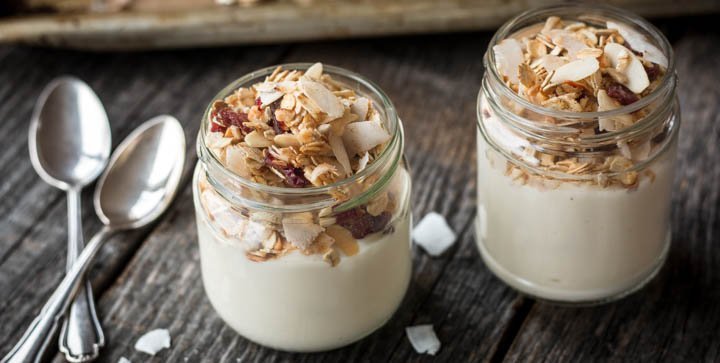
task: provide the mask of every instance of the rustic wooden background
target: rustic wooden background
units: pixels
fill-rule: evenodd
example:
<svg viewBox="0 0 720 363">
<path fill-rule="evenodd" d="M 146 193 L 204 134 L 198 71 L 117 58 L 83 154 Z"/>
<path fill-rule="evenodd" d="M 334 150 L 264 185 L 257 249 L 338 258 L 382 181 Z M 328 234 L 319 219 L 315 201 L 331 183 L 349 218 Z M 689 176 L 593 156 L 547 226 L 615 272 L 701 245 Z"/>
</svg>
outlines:
<svg viewBox="0 0 720 363">
<path fill-rule="evenodd" d="M 469 33 L 332 42 L 119 54 L 90 53 L 9 46 L 0 46 L 0 354 L 5 355 L 61 278 L 65 257 L 66 215 L 64 194 L 41 181 L 30 165 L 27 148 L 27 130 L 33 104 L 43 86 L 60 74 L 74 74 L 86 80 L 104 101 L 112 124 L 114 145 L 142 122 L 159 113 L 171 113 L 183 122 L 188 140 L 188 161 L 183 190 L 169 212 L 154 227 L 117 236 L 104 248 L 91 275 L 108 342 L 101 361 L 116 362 L 121 355 L 135 362 L 336 361 L 613 361 L 720 361 L 720 220 L 720 29 L 715 18 L 710 16 L 661 20 L 656 22 L 675 45 L 683 119 L 673 213 L 674 242 L 666 267 L 645 289 L 617 303 L 591 308 L 566 308 L 547 305 L 520 296 L 491 275 L 481 262 L 473 240 L 472 222 L 475 211 L 475 102 L 483 71 L 481 60 L 491 33 Z M 277 63 L 316 60 L 352 69 L 378 82 L 394 101 L 406 126 L 407 150 L 414 180 L 414 214 L 417 219 L 432 210 L 443 213 L 460 236 L 457 245 L 437 259 L 415 250 L 413 283 L 400 309 L 386 326 L 357 344 L 323 354 L 290 354 L 266 349 L 244 340 L 223 324 L 206 301 L 201 282 L 190 188 L 190 168 L 196 161 L 194 142 L 202 111 L 216 91 L 235 78 L 257 68 Z M 405 336 L 405 325 L 432 323 L 444 345 L 436 357 L 415 354 Z M 154 328 L 169 328 L 173 346 L 151 359 L 131 347 L 144 332 Z M 86 239 L 101 227 L 91 206 L 92 187 L 84 193 L 84 226 Z M 60 355 L 49 358 L 61 362 Z"/>
</svg>

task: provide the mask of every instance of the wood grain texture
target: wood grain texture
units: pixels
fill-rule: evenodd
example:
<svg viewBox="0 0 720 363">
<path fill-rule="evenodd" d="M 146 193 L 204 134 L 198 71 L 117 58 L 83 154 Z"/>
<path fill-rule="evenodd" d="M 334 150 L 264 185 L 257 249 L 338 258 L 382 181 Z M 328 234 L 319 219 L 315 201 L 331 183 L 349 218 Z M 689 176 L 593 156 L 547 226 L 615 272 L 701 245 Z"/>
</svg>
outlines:
<svg viewBox="0 0 720 363">
<path fill-rule="evenodd" d="M 131 1 L 127 11 L 104 13 L 76 10 L 58 14 L 19 16 L 0 20 L 0 42 L 19 42 L 85 49 L 101 49 L 108 50 L 169 48 L 231 44 L 246 44 L 407 34 L 474 30 L 495 28 L 514 15 L 528 9 L 559 2 L 555 0 L 384 0 L 357 1 L 343 0 L 258 1 L 254 6 L 218 6 L 207 0 L 197 2 L 197 6 L 187 6 L 189 2 L 145 1 Z M 686 0 L 681 3 L 673 0 L 614 0 L 609 3 L 646 16 L 716 13 L 720 10 L 720 2 L 704 0 Z"/>
<path fill-rule="evenodd" d="M 267 362 L 484 361 L 634 361 L 661 360 L 720 361 L 720 250 L 714 243 L 720 234 L 720 169 L 718 165 L 720 80 L 720 34 L 711 18 L 687 18 L 658 24 L 675 45 L 681 82 L 679 92 L 684 118 L 680 138 L 681 163 L 674 202 L 674 243 L 667 266 L 647 288 L 620 302 L 596 308 L 573 309 L 549 306 L 521 297 L 492 276 L 483 265 L 476 250 L 472 225 L 475 209 L 475 100 L 483 72 L 481 58 L 491 34 L 462 34 L 314 43 L 289 46 L 236 47 L 194 51 L 102 54 L 0 46 L 0 147 L 0 292 L 0 356 L 9 349 L 60 279 L 64 266 L 66 229 L 65 198 L 36 177 L 27 157 L 27 128 L 34 100 L 50 78 L 70 72 L 87 80 L 105 103 L 111 120 L 115 145 L 141 122 L 163 112 L 177 116 L 185 127 L 188 144 L 188 166 L 184 176 L 184 189 L 167 214 L 152 228 L 115 237 L 103 250 L 91 274 L 108 343 L 100 362 L 116 362 L 122 355 L 136 362 L 221 362 L 250 361 Z M 321 354 L 292 354 L 270 350 L 244 340 L 222 322 L 207 301 L 202 286 L 188 173 L 195 160 L 194 145 L 200 117 L 214 93 L 236 78 L 252 70 L 276 63 L 317 60 L 354 70 L 375 81 L 391 96 L 406 127 L 406 154 L 412 167 L 414 221 L 433 210 L 445 215 L 459 236 L 458 243 L 442 256 L 433 259 L 415 248 L 412 286 L 398 312 L 386 326 L 354 345 Z M 415 354 L 404 335 L 405 325 L 432 323 L 444 345 L 437 357 Z M 142 333 L 154 328 L 169 328 L 174 344 L 153 359 L 131 348 Z M 90 203 L 91 187 L 84 193 L 84 230 L 87 238 L 100 227 Z"/>
</svg>

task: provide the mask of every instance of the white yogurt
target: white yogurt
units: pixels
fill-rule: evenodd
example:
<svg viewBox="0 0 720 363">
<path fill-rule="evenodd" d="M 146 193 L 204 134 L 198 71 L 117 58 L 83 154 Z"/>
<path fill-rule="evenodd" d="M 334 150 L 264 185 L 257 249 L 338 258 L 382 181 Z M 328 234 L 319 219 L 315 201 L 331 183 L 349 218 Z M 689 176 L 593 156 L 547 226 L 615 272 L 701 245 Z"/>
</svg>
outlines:
<svg viewBox="0 0 720 363">
<path fill-rule="evenodd" d="M 673 172 L 673 151 L 667 152 L 649 167 L 655 175 L 655 181 L 643 177 L 636 190 L 616 187 L 605 188 L 585 184 L 563 183 L 554 189 L 518 184 L 504 174 L 506 160 L 486 144 L 481 135 L 478 135 L 478 187 L 479 207 L 476 228 L 477 242 L 483 259 L 488 267 L 502 280 L 519 291 L 544 299 L 568 302 L 596 302 L 617 297 L 633 291 L 652 278 L 662 264 L 670 244 L 669 211 Z"/>
<path fill-rule="evenodd" d="M 227 242 L 210 227 L 196 194 L 195 199 L 199 242 L 203 281 L 207 295 L 212 305 L 223 320 L 241 335 L 260 344 L 282 350 L 305 352 L 329 350 L 352 343 L 373 332 L 389 319 L 402 301 L 411 277 L 410 212 L 394 218 L 392 232 L 372 234 L 358 241 L 360 250 L 357 255 L 342 258 L 338 266 L 332 267 L 318 255 L 306 256 L 296 251 L 276 259 L 255 263 L 246 257 L 244 248 Z"/>
</svg>

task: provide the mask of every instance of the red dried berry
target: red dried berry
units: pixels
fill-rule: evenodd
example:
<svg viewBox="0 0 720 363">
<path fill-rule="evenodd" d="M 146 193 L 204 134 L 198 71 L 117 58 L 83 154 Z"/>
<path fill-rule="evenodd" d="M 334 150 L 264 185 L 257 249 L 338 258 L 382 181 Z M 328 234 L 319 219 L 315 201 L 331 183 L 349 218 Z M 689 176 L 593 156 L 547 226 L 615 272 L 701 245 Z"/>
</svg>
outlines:
<svg viewBox="0 0 720 363">
<path fill-rule="evenodd" d="M 629 105 L 639 100 L 638 96 L 627 88 L 621 84 L 617 83 L 612 83 L 614 84 L 609 85 L 607 91 L 607 95 L 615 99 L 623 105 Z"/>
<path fill-rule="evenodd" d="M 262 103 L 261 98 L 257 97 L 259 98 L 256 98 L 255 103 L 256 104 L 258 108 L 262 109 Z"/>
<path fill-rule="evenodd" d="M 244 125 L 243 123 L 248 121 L 248 116 L 244 113 L 235 111 L 230 108 L 222 108 L 217 111 L 216 120 L 220 122 L 227 127 L 232 126 L 236 126 L 240 128 L 242 132 L 246 134 L 253 131 L 253 129 Z"/>
<path fill-rule="evenodd" d="M 361 206 L 344 212 L 338 213 L 336 216 L 337 223 L 350 231 L 354 238 L 359 239 L 364 237 L 372 233 L 380 232 L 386 227 L 390 220 L 391 216 L 390 212 L 384 212 L 377 216 L 373 216 L 365 211 Z"/>
<path fill-rule="evenodd" d="M 654 81 L 659 76 L 661 72 L 661 68 L 658 64 L 652 63 L 652 67 L 644 67 L 650 82 Z"/>
<path fill-rule="evenodd" d="M 266 153 L 265 157 L 264 162 L 267 166 L 275 169 L 281 172 L 286 178 L 285 182 L 288 186 L 296 188 L 303 187 L 311 183 L 304 177 L 304 173 L 302 169 L 294 167 L 281 160 L 276 159 L 270 153 Z"/>
<path fill-rule="evenodd" d="M 225 133 L 227 127 L 223 125 L 221 125 L 215 122 L 211 122 L 210 132 L 218 132 Z"/>
</svg>

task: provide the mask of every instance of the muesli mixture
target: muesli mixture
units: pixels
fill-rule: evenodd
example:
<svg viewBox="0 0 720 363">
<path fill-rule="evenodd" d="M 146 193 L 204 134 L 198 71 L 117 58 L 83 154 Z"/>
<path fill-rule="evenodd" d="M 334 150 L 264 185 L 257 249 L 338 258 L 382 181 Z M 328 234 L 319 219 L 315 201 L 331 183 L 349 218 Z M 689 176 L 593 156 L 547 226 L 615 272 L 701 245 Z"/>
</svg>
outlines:
<svg viewBox="0 0 720 363">
<path fill-rule="evenodd" d="M 239 88 L 232 94 L 212 104 L 205 143 L 225 167 L 244 178 L 259 183 L 276 187 L 299 188 L 323 186 L 334 183 L 360 172 L 376 160 L 391 139 L 380 114 L 371 100 L 324 73 L 322 63 L 316 63 L 305 71 L 278 68 L 262 82 Z M 298 250 L 306 255 L 321 254 L 324 260 L 334 266 L 340 261 L 340 251 L 346 256 L 354 256 L 359 250 L 357 240 L 390 228 L 388 224 L 396 209 L 396 196 L 392 190 L 382 192 L 365 205 L 343 212 L 333 214 L 332 206 L 317 213 L 299 213 L 280 215 L 262 212 L 243 213 L 232 208 L 202 177 L 199 183 L 202 203 L 209 216 L 228 238 L 241 241 L 248 250 L 247 257 L 254 261 L 264 261 Z M 340 203 L 371 186 L 378 178 L 370 176 L 345 191 L 337 190 L 332 195 Z"/>
<path fill-rule="evenodd" d="M 505 84 L 520 96 L 533 103 L 552 110 L 575 112 L 599 112 L 613 110 L 633 103 L 653 92 L 659 85 L 667 70 L 668 60 L 661 50 L 642 34 L 625 24 L 588 17 L 582 21 L 568 21 L 552 15 L 542 24 L 525 29 L 502 41 L 493 47 L 498 72 L 502 75 Z M 592 182 L 603 186 L 618 185 L 630 188 L 636 187 L 640 176 L 636 171 L 626 171 L 647 158 L 655 145 L 661 143 L 663 138 L 647 138 L 618 142 L 616 155 L 588 158 L 566 157 L 540 152 L 531 147 L 526 150 L 541 169 L 577 175 L 590 174 L 598 176 Z M 566 137 L 570 140 L 621 130 L 636 123 L 649 113 L 648 107 L 631 113 L 601 118 L 597 122 L 577 125 L 566 125 L 554 118 L 542 117 L 536 121 L 577 128 L 577 135 Z M 524 183 L 532 176 L 509 162 L 506 173 Z M 490 118 L 490 109 L 483 109 L 484 117 Z M 533 115 L 520 110 L 521 115 L 534 119 Z M 652 178 L 652 171 L 646 170 L 645 174 Z M 581 149 L 567 151 L 590 151 Z M 612 173 L 615 177 L 607 178 Z"/>
</svg>

